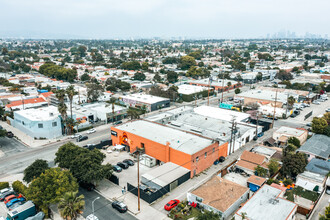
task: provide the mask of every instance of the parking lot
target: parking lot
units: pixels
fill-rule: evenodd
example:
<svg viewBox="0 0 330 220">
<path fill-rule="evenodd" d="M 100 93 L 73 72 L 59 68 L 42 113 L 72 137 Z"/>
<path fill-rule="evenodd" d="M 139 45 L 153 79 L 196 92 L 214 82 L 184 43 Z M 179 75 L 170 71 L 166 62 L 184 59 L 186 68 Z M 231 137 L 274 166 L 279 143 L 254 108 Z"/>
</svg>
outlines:
<svg viewBox="0 0 330 220">
<path fill-rule="evenodd" d="M 126 159 L 130 159 L 134 161 L 135 162 L 134 166 L 129 166 L 129 168 L 127 169 L 122 169 L 122 171 L 118 173 L 114 171 L 114 175 L 118 177 L 119 179 L 119 185 L 122 187 L 127 187 L 127 182 L 131 183 L 132 184 L 137 183 L 137 163 L 136 159 L 129 155 L 129 153 L 125 151 L 120 151 L 122 152 L 116 151 L 112 151 L 111 153 L 107 153 L 107 150 L 101 150 L 102 152 L 106 154 L 106 159 L 105 157 L 104 164 L 109 163 L 113 165 L 118 164 L 116 163 L 121 162 Z M 149 171 L 153 169 L 141 164 L 140 165 L 140 176 Z M 113 146 L 109 148 L 113 149 Z"/>
<path fill-rule="evenodd" d="M 313 119 L 313 117 L 318 117 L 316 116 L 322 115 L 327 112 L 325 110 L 330 107 L 330 99 L 326 100 L 328 101 L 320 102 L 320 105 L 314 104 L 310 104 L 310 107 L 306 107 L 301 110 L 300 113 L 300 114 L 293 118 L 289 117 L 286 121 L 296 123 L 302 123 L 306 124 L 312 121 Z M 309 112 L 313 111 L 312 115 L 307 119 L 305 121 L 305 115 L 309 113 Z"/>
</svg>

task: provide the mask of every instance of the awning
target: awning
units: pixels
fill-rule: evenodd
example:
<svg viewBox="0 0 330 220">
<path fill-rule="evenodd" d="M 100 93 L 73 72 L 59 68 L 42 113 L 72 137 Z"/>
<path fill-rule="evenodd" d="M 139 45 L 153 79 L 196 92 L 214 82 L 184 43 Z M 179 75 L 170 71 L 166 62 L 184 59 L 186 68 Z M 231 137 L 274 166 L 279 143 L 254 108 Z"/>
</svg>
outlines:
<svg viewBox="0 0 330 220">
<path fill-rule="evenodd" d="M 121 145 L 117 145 L 113 148 L 116 150 L 121 150 L 125 148 L 125 146 Z"/>
<path fill-rule="evenodd" d="M 274 145 L 275 144 L 275 140 L 271 137 L 265 141 L 271 145 Z"/>
</svg>

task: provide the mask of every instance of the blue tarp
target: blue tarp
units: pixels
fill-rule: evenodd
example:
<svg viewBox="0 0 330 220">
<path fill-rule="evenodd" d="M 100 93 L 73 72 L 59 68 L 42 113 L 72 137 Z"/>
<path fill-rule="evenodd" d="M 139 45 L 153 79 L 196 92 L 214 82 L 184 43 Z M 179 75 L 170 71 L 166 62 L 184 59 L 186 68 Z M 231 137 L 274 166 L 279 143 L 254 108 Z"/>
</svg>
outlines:
<svg viewBox="0 0 330 220">
<path fill-rule="evenodd" d="M 40 93 L 45 93 L 49 91 L 47 90 L 37 90 L 39 94 Z"/>
</svg>

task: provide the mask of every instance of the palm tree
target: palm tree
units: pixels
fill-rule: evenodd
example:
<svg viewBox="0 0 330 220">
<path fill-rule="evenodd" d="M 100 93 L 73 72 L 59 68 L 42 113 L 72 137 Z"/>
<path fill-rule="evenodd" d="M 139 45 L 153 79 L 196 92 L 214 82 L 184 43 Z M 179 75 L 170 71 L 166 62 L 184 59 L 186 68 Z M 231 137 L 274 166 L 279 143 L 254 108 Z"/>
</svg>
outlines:
<svg viewBox="0 0 330 220">
<path fill-rule="evenodd" d="M 112 122 L 114 122 L 115 118 L 115 110 L 114 112 L 116 99 L 117 98 L 111 97 L 109 101 L 109 102 L 112 106 L 112 115 L 113 117 Z"/>
<path fill-rule="evenodd" d="M 64 102 L 60 102 L 58 106 L 58 110 L 61 116 L 63 125 L 65 124 L 67 115 L 67 107 L 65 103 Z"/>
<path fill-rule="evenodd" d="M 127 114 L 130 118 L 131 116 L 131 120 L 140 118 L 138 111 L 134 109 L 130 108 L 127 110 Z"/>
<path fill-rule="evenodd" d="M 229 82 L 227 83 L 228 91 L 229 93 L 230 87 L 232 84 L 233 83 Z"/>
<path fill-rule="evenodd" d="M 55 95 L 59 102 L 60 103 L 64 102 L 65 94 L 66 96 L 66 91 L 62 89 L 61 90 L 57 90 L 55 93 Z"/>
<path fill-rule="evenodd" d="M 62 217 L 67 220 L 73 220 L 77 219 L 78 215 L 82 213 L 85 205 L 84 196 L 84 195 L 77 196 L 78 191 L 75 192 L 69 192 L 65 193 L 59 203 L 58 208 Z"/>
<path fill-rule="evenodd" d="M 296 100 L 295 99 L 293 96 L 290 96 L 289 98 L 288 96 L 287 103 L 291 110 L 291 108 L 292 108 L 294 103 L 295 103 Z"/>
<path fill-rule="evenodd" d="M 70 115 L 72 119 L 72 109 L 73 99 L 74 95 L 79 94 L 74 90 L 74 86 L 72 85 L 71 84 L 68 88 L 67 86 L 66 93 L 68 97 L 70 102 Z"/>
</svg>

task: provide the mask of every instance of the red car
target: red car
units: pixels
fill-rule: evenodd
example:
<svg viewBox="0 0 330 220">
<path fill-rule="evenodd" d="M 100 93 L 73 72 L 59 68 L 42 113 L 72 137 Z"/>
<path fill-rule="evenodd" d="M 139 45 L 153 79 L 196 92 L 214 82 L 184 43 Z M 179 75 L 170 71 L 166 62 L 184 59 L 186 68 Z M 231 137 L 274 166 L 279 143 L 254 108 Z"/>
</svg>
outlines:
<svg viewBox="0 0 330 220">
<path fill-rule="evenodd" d="M 179 200 L 175 199 L 176 200 L 172 200 L 167 203 L 164 207 L 165 210 L 169 211 L 173 208 L 177 206 L 180 202 Z"/>
<path fill-rule="evenodd" d="M 22 196 L 20 193 L 17 197 L 17 195 L 12 195 L 5 197 L 4 202 L 6 204 L 13 199 L 17 198 L 17 199 L 22 197 Z"/>
</svg>

